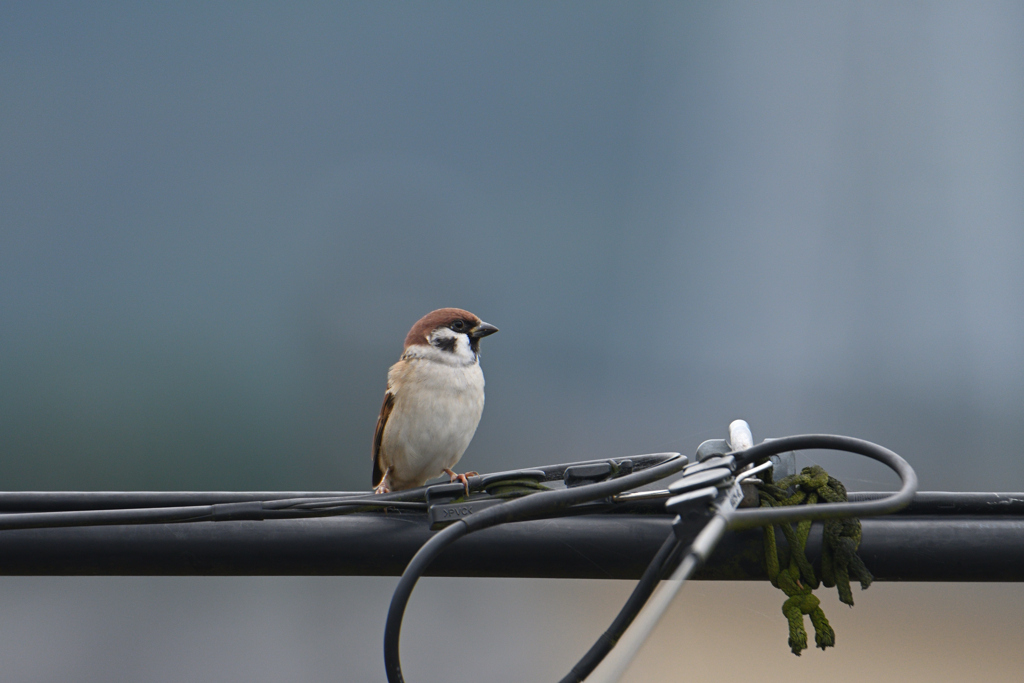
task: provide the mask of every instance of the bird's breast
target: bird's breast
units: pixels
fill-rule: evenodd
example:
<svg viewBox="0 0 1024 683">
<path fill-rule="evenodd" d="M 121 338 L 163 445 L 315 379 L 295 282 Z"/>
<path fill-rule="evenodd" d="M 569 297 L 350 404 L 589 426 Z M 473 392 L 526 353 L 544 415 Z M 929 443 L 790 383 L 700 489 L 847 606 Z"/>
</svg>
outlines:
<svg viewBox="0 0 1024 683">
<path fill-rule="evenodd" d="M 446 468 L 454 467 L 470 443 L 479 422 L 484 404 L 484 379 L 479 364 L 455 366 L 424 360 L 415 360 L 393 368 L 390 378 L 391 389 L 395 396 L 395 406 L 385 427 L 383 446 L 396 478 L 421 483 L 440 474 Z"/>
</svg>

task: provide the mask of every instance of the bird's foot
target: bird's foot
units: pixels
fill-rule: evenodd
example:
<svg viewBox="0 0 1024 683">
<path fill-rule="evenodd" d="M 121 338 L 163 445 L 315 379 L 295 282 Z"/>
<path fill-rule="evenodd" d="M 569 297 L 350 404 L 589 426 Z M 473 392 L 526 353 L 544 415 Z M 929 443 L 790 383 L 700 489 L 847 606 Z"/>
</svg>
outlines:
<svg viewBox="0 0 1024 683">
<path fill-rule="evenodd" d="M 450 476 L 450 484 L 458 481 L 464 485 L 466 497 L 470 494 L 469 490 L 468 477 L 473 476 L 478 476 L 478 472 L 474 471 L 463 474 L 456 474 L 453 470 L 446 468 L 443 471 Z"/>
<path fill-rule="evenodd" d="M 373 490 L 374 494 L 383 494 L 391 492 L 389 479 L 390 467 L 388 467 L 385 471 L 379 484 Z"/>
</svg>

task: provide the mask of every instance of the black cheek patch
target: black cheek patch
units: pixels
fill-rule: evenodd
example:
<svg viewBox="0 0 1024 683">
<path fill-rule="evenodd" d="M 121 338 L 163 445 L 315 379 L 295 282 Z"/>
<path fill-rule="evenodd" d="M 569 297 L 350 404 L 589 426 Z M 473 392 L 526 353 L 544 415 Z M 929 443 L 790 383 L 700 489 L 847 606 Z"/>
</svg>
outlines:
<svg viewBox="0 0 1024 683">
<path fill-rule="evenodd" d="M 433 346 L 447 352 L 454 352 L 457 339 L 456 337 L 437 337 L 431 341 Z"/>
</svg>

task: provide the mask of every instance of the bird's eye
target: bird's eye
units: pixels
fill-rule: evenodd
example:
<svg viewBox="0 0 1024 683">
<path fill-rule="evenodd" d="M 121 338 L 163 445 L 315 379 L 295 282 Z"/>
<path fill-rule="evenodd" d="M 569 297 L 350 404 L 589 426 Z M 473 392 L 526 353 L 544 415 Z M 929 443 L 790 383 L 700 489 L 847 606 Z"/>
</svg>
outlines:
<svg viewBox="0 0 1024 683">
<path fill-rule="evenodd" d="M 452 323 L 451 328 L 455 331 L 459 332 L 463 331 L 465 327 L 465 323 L 461 320 L 458 320 Z"/>
</svg>

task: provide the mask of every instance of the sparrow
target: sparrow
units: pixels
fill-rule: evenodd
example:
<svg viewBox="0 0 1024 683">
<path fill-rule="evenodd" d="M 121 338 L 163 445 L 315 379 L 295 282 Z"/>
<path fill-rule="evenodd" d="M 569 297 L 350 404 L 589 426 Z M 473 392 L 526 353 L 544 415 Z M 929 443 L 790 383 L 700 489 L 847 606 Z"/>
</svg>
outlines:
<svg viewBox="0 0 1024 683">
<path fill-rule="evenodd" d="M 372 448 L 372 484 L 376 494 L 422 486 L 428 480 L 446 473 L 452 482 L 459 481 L 468 489 L 467 477 L 477 473 L 457 474 L 452 469 L 460 459 L 474 436 L 484 405 L 484 379 L 479 360 L 479 340 L 498 331 L 497 327 L 481 321 L 476 315 L 458 308 L 442 308 L 427 314 L 414 324 L 406 337 L 401 359 L 389 369 L 386 392 L 374 434 Z"/>
</svg>

